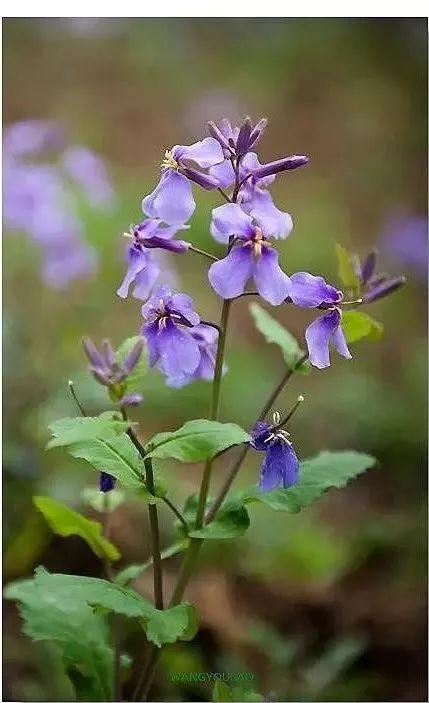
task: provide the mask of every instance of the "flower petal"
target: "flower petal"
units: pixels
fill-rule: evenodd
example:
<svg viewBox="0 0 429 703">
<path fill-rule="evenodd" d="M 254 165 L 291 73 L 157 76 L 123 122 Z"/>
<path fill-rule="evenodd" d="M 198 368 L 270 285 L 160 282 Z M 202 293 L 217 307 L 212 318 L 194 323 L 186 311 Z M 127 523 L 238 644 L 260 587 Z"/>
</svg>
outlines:
<svg viewBox="0 0 429 703">
<path fill-rule="evenodd" d="M 224 299 L 229 299 L 237 296 L 244 292 L 245 286 L 252 273 L 253 266 L 251 249 L 242 245 L 234 246 L 228 255 L 223 259 L 214 263 L 210 268 L 208 274 L 209 280 L 214 290 Z"/>
<path fill-rule="evenodd" d="M 334 304 L 340 302 L 342 298 L 342 293 L 333 286 L 327 283 L 323 277 L 319 276 L 315 276 L 306 272 L 297 272 L 291 276 L 291 286 L 289 294 L 294 304 L 302 307 L 313 308 L 325 303 Z"/>
<path fill-rule="evenodd" d="M 152 194 L 143 199 L 142 206 L 143 211 L 150 217 L 155 217 L 159 218 L 169 225 L 180 225 L 185 223 L 192 215 L 196 206 L 192 193 L 191 185 L 186 177 L 174 170 L 168 169 L 162 176 L 158 185 L 155 189 Z"/>
<path fill-rule="evenodd" d="M 290 282 L 289 277 L 283 272 L 278 263 L 278 252 L 273 249 L 263 247 L 260 257 L 254 262 L 253 269 L 253 278 L 257 289 L 261 296 L 273 305 L 279 305 L 289 296 Z"/>
<path fill-rule="evenodd" d="M 279 210 L 275 205 L 268 191 L 263 190 L 259 188 L 255 188 L 251 198 L 246 205 L 246 210 L 251 216 L 257 220 L 266 236 L 278 238 L 286 238 L 291 232 L 293 228 L 293 222 L 290 214 Z"/>
<path fill-rule="evenodd" d="M 329 350 L 329 343 L 332 336 L 338 328 L 340 321 L 340 312 L 335 309 L 320 317 L 310 324 L 307 329 L 305 335 L 307 343 L 309 355 L 309 359 L 312 365 L 318 368 L 325 368 L 330 365 Z"/>
<path fill-rule="evenodd" d="M 192 373 L 197 367 L 200 361 L 200 353 L 197 342 L 193 338 L 188 330 L 181 329 L 168 319 L 164 328 L 159 331 L 158 338 L 158 348 L 160 351 L 160 364 L 161 368 L 168 376 L 175 377 Z"/>
<path fill-rule="evenodd" d="M 128 255 L 129 264 L 124 278 L 120 286 L 117 291 L 118 296 L 124 299 L 128 296 L 130 286 L 135 280 L 138 274 L 147 266 L 149 258 L 148 254 L 144 251 L 140 251 L 132 246 L 129 250 Z"/>
<path fill-rule="evenodd" d="M 147 266 L 141 271 L 137 275 L 134 282 L 133 297 L 139 300 L 146 300 L 150 294 L 157 280 L 160 273 L 160 269 L 157 263 L 151 259 Z"/>
<path fill-rule="evenodd" d="M 344 357 L 348 359 L 353 358 L 347 346 L 347 343 L 342 329 L 340 324 L 332 336 L 332 343 L 338 353 Z"/>
<path fill-rule="evenodd" d="M 226 188 L 230 187 L 234 182 L 235 176 L 233 167 L 230 159 L 225 159 L 222 163 L 212 166 L 209 170 L 210 175 L 217 179 L 218 182 L 221 187 Z"/>
<path fill-rule="evenodd" d="M 208 168 L 223 161 L 224 157 L 222 148 L 218 141 L 212 137 L 208 137 L 189 146 L 175 146 L 172 151 L 174 158 L 178 159 L 181 161 L 185 160 L 194 162 L 202 168 Z"/>
<path fill-rule="evenodd" d="M 168 304 L 168 309 L 172 311 L 180 314 L 192 325 L 197 325 L 200 321 L 200 317 L 193 309 L 193 300 L 189 295 L 182 293 L 176 293 L 171 296 L 171 300 Z"/>
<path fill-rule="evenodd" d="M 149 354 L 149 364 L 152 368 L 154 366 L 160 357 L 159 340 L 159 327 L 158 320 L 154 322 L 146 323 L 142 325 L 141 331 L 141 335 L 145 337 L 147 343 L 147 347 Z"/>
<path fill-rule="evenodd" d="M 260 490 L 264 492 L 280 488 L 288 488 L 292 486 L 297 482 L 299 473 L 299 464 L 298 459 L 291 444 L 279 437 L 275 439 L 270 443 L 266 452 L 264 460 L 261 467 L 260 478 Z"/>
<path fill-rule="evenodd" d="M 251 219 L 238 204 L 232 203 L 227 203 L 212 210 L 211 235 L 218 241 L 224 243 L 228 243 L 229 237 L 234 235 L 246 239 L 252 237 L 253 229 Z"/>
</svg>

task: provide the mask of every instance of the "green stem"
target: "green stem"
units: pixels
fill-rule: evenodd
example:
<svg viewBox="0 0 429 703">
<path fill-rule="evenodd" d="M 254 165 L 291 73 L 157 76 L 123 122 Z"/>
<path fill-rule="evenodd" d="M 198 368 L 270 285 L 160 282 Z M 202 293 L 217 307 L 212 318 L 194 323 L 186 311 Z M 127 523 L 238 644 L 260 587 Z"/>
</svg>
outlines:
<svg viewBox="0 0 429 703">
<path fill-rule="evenodd" d="M 196 247 L 194 245 L 190 244 L 189 246 L 189 250 L 213 261 L 217 261 L 220 259 L 214 255 L 213 255 L 206 251 Z"/>
</svg>

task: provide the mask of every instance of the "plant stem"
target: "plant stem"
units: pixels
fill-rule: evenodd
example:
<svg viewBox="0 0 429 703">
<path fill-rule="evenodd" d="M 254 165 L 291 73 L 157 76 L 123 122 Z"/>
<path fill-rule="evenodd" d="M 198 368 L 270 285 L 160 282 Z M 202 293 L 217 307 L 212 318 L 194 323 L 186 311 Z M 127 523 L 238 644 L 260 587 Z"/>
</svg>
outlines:
<svg viewBox="0 0 429 703">
<path fill-rule="evenodd" d="M 188 529 L 188 525 L 185 519 L 179 510 L 167 497 L 163 497 L 163 501 L 171 510 L 179 520 L 185 528 L 187 532 Z"/>
<path fill-rule="evenodd" d="M 218 261 L 220 259 L 214 255 L 213 255 L 206 251 L 196 247 L 194 245 L 190 244 L 189 246 L 189 250 L 207 258 L 214 261 Z"/>
</svg>

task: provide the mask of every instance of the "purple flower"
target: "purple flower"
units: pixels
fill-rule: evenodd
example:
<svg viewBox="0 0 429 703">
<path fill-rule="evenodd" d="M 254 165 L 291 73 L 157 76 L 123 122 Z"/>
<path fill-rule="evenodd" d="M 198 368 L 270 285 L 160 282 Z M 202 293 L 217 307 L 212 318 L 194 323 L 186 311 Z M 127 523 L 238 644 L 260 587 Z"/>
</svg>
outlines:
<svg viewBox="0 0 429 703">
<path fill-rule="evenodd" d="M 126 298 L 129 293 L 129 288 L 133 284 L 133 296 L 138 299 L 145 300 L 150 294 L 158 278 L 160 271 L 158 264 L 147 250 L 157 248 L 179 253 L 185 253 L 190 246 L 186 241 L 172 239 L 179 229 L 186 229 L 186 226 L 166 226 L 158 219 L 146 219 L 139 224 L 131 227 L 130 233 L 124 236 L 130 236 L 133 240 L 128 250 L 128 268 L 125 276 L 117 292 L 121 298 Z"/>
<path fill-rule="evenodd" d="M 192 193 L 191 180 L 203 187 L 210 190 L 218 187 L 218 183 L 215 178 L 201 171 L 195 170 L 190 164 L 195 163 L 201 168 L 206 169 L 223 160 L 222 148 L 215 139 L 209 137 L 188 146 L 175 145 L 171 151 L 166 151 L 162 166 L 163 173 L 159 183 L 153 192 L 142 200 L 142 211 L 152 218 L 158 218 L 170 225 L 179 225 L 185 223 L 192 216 L 196 205 Z"/>
<path fill-rule="evenodd" d="M 201 360 L 201 354 L 198 342 L 191 333 L 191 328 L 199 324 L 200 318 L 194 311 L 192 307 L 192 300 L 188 295 L 181 293 L 173 293 L 168 287 L 164 286 L 155 290 L 150 299 L 142 308 L 142 315 L 145 320 L 140 333 L 146 337 L 149 353 L 149 362 L 151 366 L 158 364 L 159 368 L 169 377 L 174 379 L 189 375 L 195 372 Z"/>
<path fill-rule="evenodd" d="M 352 259 L 355 271 L 360 283 L 360 291 L 362 299 L 366 303 L 373 302 L 393 292 L 406 283 L 405 276 L 391 277 L 383 273 L 377 273 L 378 252 L 374 248 L 367 256 L 362 263 L 355 254 Z"/>
<path fill-rule="evenodd" d="M 428 264 L 428 222 L 427 217 L 419 216 L 406 216 L 397 214 L 388 219 L 381 238 L 381 246 L 383 250 L 403 266 L 415 272 L 419 278 L 427 282 Z"/>
<path fill-rule="evenodd" d="M 260 295 L 273 305 L 278 305 L 286 299 L 289 293 L 290 279 L 281 269 L 278 263 L 278 254 L 267 238 L 278 236 L 277 231 L 272 228 L 272 222 L 247 215 L 238 204 L 228 203 L 213 210 L 211 232 L 215 239 L 224 243 L 229 243 L 230 237 L 234 237 L 234 243 L 228 255 L 223 259 L 214 263 L 210 268 L 208 274 L 211 285 L 220 296 L 226 299 L 233 298 L 243 293 L 248 280 L 252 277 Z"/>
<path fill-rule="evenodd" d="M 330 366 L 329 346 L 331 343 L 339 354 L 348 359 L 352 358 L 347 346 L 346 340 L 343 332 L 341 328 L 341 310 L 337 307 L 328 310 L 328 311 L 309 325 L 306 331 L 305 336 L 307 343 L 310 363 L 314 366 L 321 369 Z"/>
<path fill-rule="evenodd" d="M 114 489 L 116 482 L 116 478 L 107 473 L 102 470 L 99 477 L 99 487 L 101 492 L 107 493 Z"/>
<path fill-rule="evenodd" d="M 313 275 L 306 272 L 297 272 L 290 277 L 290 288 L 289 295 L 295 305 L 307 308 L 314 308 L 325 305 L 329 306 L 337 304 L 341 302 L 343 298 L 343 293 L 331 285 L 327 283 L 323 277 Z"/>
<path fill-rule="evenodd" d="M 72 146 L 65 151 L 62 158 L 63 167 L 68 174 L 77 184 L 83 191 L 88 201 L 93 205 L 97 207 L 110 207 L 115 204 L 116 197 L 110 181 L 104 161 L 97 155 L 88 149 L 78 146 Z"/>
<path fill-rule="evenodd" d="M 141 337 L 131 349 L 121 365 L 118 360 L 117 355 L 109 340 L 103 340 L 100 352 L 88 337 L 84 337 L 82 343 L 86 354 L 90 363 L 89 370 L 97 381 L 101 384 L 109 388 L 122 407 L 129 405 L 138 405 L 143 399 L 142 395 L 135 393 L 125 395 L 126 387 L 126 380 L 135 368 L 139 361 L 144 347 L 144 342 Z"/>
<path fill-rule="evenodd" d="M 252 439 L 251 444 L 254 449 L 265 452 L 265 456 L 260 469 L 260 480 L 259 485 L 261 491 L 265 492 L 281 488 L 288 488 L 297 483 L 299 475 L 299 462 L 292 445 L 288 438 L 289 434 L 283 430 L 277 429 L 275 425 L 260 421 L 254 427 L 252 431 Z"/>
<path fill-rule="evenodd" d="M 174 377 L 167 378 L 167 385 L 175 387 L 181 387 L 199 379 L 209 381 L 213 380 L 217 347 L 218 331 L 212 327 L 203 324 L 199 324 L 189 329 L 189 332 L 197 343 L 200 353 L 200 360 L 198 365 L 193 372 Z"/>
<path fill-rule="evenodd" d="M 7 126 L 4 132 L 4 154 L 12 158 L 20 159 L 30 157 L 37 157 L 47 151 L 57 150 L 65 145 L 65 141 L 64 132 L 56 122 L 49 120 L 40 120 L 32 119 L 30 120 L 23 120 Z"/>
</svg>

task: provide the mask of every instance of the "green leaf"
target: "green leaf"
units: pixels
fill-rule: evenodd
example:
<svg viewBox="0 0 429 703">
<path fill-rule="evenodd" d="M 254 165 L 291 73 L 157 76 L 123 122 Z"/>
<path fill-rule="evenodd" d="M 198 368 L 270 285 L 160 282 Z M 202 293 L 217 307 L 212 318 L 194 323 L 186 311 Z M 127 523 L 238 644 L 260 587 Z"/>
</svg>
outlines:
<svg viewBox="0 0 429 703">
<path fill-rule="evenodd" d="M 56 421 L 49 426 L 53 434 L 54 438 L 50 440 L 47 446 L 48 449 L 63 446 L 67 446 L 84 441 L 93 439 L 114 437 L 121 434 L 126 431 L 131 423 L 118 419 L 117 413 L 111 412 L 106 412 L 99 416 L 95 417 L 86 417 L 64 418 Z"/>
<path fill-rule="evenodd" d="M 106 618 L 96 612 L 84 602 L 77 602 L 72 599 L 64 599 L 63 594 L 50 589 L 46 590 L 34 579 L 9 584 L 5 590 L 5 598 L 20 602 L 19 609 L 24 622 L 24 632 L 35 641 L 54 642 L 60 649 L 68 673 L 76 684 L 75 676 L 79 676 L 81 696 L 79 700 L 112 700 L 112 683 L 113 655 L 109 643 L 109 633 Z"/>
<path fill-rule="evenodd" d="M 346 249 L 341 244 L 336 244 L 336 253 L 338 265 L 338 274 L 341 282 L 346 289 L 351 291 L 357 295 L 360 293 L 360 281 L 355 270 L 352 257 Z"/>
<path fill-rule="evenodd" d="M 213 688 L 212 701 L 215 703 L 228 703 L 232 701 L 232 695 L 231 690 L 229 686 L 226 682 L 220 680 L 216 680 Z"/>
<path fill-rule="evenodd" d="M 383 324 L 375 320 L 365 313 L 358 311 L 343 311 L 341 325 L 346 338 L 347 342 L 352 343 L 357 341 L 362 338 L 367 337 L 372 340 L 376 341 L 380 339 L 383 333 Z"/>
<path fill-rule="evenodd" d="M 291 488 L 274 490 L 269 492 L 263 493 L 256 487 L 232 494 L 231 499 L 235 505 L 240 501 L 245 504 L 255 502 L 262 503 L 276 510 L 296 513 L 322 496 L 325 491 L 331 488 L 340 488 L 345 486 L 350 480 L 371 467 L 376 463 L 375 458 L 369 455 L 352 451 L 331 452 L 327 451 L 301 463 L 299 482 Z"/>
<path fill-rule="evenodd" d="M 149 367 L 148 364 L 148 356 L 146 346 L 144 348 L 137 364 L 126 380 L 126 386 L 127 392 L 133 391 L 140 388 L 142 380 L 147 372 Z M 142 338 L 138 336 L 134 336 L 127 339 L 121 344 L 116 353 L 119 362 L 122 364 L 131 350 L 140 339 Z"/>
<path fill-rule="evenodd" d="M 210 459 L 231 446 L 251 441 L 250 435 L 237 425 L 232 423 L 223 423 L 201 419 L 190 421 L 174 432 L 166 432 L 155 435 L 147 445 L 148 457 L 164 459 L 165 458 L 172 458 L 185 462 L 197 462 Z"/>
<path fill-rule="evenodd" d="M 108 540 L 102 536 L 102 527 L 100 523 L 86 518 L 63 504 L 49 497 L 43 496 L 38 496 L 33 498 L 33 502 L 43 515 L 53 532 L 62 536 L 68 536 L 75 535 L 79 536 L 85 540 L 92 550 L 99 557 L 111 561 L 115 561 L 120 558 L 120 554 L 116 547 Z"/>
<path fill-rule="evenodd" d="M 299 347 L 298 343 L 291 333 L 276 320 L 263 308 L 257 303 L 253 301 L 249 307 L 257 328 L 263 335 L 268 342 L 277 344 L 282 351 L 285 362 L 290 368 L 303 373 L 309 372 L 310 366 L 307 361 L 301 362 L 304 355 L 303 350 Z"/>
<path fill-rule="evenodd" d="M 124 492 L 117 488 L 107 493 L 102 492 L 97 488 L 86 487 L 82 492 L 81 497 L 85 504 L 97 511 L 103 513 L 109 513 L 115 511 L 126 499 Z"/>
<path fill-rule="evenodd" d="M 124 434 L 106 439 L 95 439 L 73 444 L 67 447 L 68 453 L 74 457 L 84 459 L 95 469 L 99 472 L 104 471 L 116 477 L 123 486 L 131 488 L 143 488 L 143 463 L 139 454 L 128 436 Z"/>
<path fill-rule="evenodd" d="M 193 530 L 189 532 L 190 537 L 202 539 L 227 539 L 241 536 L 246 532 L 250 525 L 250 521 L 248 513 L 244 506 L 228 504 L 220 509 L 214 520 L 198 530 Z"/>
<path fill-rule="evenodd" d="M 76 604 L 90 605 L 128 617 L 139 619 L 142 623 L 148 639 L 158 646 L 176 641 L 182 637 L 187 637 L 190 629 L 194 629 L 195 619 L 194 609 L 190 604 L 184 603 L 162 611 L 158 610 L 149 602 L 132 589 L 102 579 L 62 574 L 52 574 L 42 569 L 36 569 L 35 583 L 45 594 L 50 593 L 57 598 L 61 598 L 65 601 L 71 601 Z"/>
<path fill-rule="evenodd" d="M 130 564 L 118 573 L 115 578 L 115 582 L 121 585 L 125 585 L 130 581 L 135 579 L 152 566 L 152 558 L 146 562 L 141 564 Z M 175 543 L 161 552 L 161 559 L 164 560 L 184 551 L 189 546 L 189 538 Z"/>
</svg>

